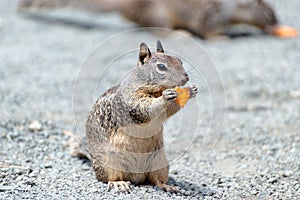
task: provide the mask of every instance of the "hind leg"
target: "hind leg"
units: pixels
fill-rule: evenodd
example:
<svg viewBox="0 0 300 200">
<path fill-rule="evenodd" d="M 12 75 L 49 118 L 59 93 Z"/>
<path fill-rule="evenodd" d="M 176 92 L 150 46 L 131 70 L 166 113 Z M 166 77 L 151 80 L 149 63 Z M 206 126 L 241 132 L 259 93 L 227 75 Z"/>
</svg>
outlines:
<svg viewBox="0 0 300 200">
<path fill-rule="evenodd" d="M 130 190 L 131 182 L 128 180 L 132 180 L 133 176 L 130 176 L 130 173 L 128 173 L 116 170 L 106 166 L 101 162 L 98 160 L 93 159 L 93 166 L 97 179 L 103 182 L 108 183 L 107 189 L 109 192 L 112 188 L 116 191 L 114 192 L 122 192 L 129 193 L 131 189 Z"/>
<path fill-rule="evenodd" d="M 181 188 L 174 186 L 170 186 L 166 184 L 168 180 L 168 171 L 169 171 L 168 167 L 166 167 L 156 171 L 150 172 L 149 177 L 149 181 L 153 184 L 157 186 L 159 188 L 165 191 L 170 192 L 176 193 L 180 191 L 178 190 Z"/>
</svg>

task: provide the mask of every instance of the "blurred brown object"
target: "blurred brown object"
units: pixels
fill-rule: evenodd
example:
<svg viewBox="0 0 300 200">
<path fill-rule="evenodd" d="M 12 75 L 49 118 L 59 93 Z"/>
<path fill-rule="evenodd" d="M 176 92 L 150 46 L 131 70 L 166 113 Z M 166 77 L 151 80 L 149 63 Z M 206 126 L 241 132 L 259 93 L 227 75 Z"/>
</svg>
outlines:
<svg viewBox="0 0 300 200">
<path fill-rule="evenodd" d="M 245 24 L 256 27 L 265 33 L 282 37 L 288 37 L 295 35 L 285 29 L 278 29 L 274 32 L 270 31 L 279 24 L 275 13 L 271 5 L 263 0 L 87 0 L 83 1 L 77 0 L 21 0 L 18 6 L 19 10 L 60 7 L 70 6 L 97 12 L 107 12 L 118 11 L 126 18 L 144 27 L 160 27 L 172 29 L 184 29 L 205 39 L 210 38 L 224 34 L 227 28 L 236 24 Z"/>
</svg>

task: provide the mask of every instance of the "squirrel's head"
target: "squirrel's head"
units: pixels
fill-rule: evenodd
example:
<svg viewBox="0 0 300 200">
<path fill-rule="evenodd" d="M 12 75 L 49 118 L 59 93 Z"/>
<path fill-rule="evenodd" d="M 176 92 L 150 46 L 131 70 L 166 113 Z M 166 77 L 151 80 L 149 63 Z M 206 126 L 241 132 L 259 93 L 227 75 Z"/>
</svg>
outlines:
<svg viewBox="0 0 300 200">
<path fill-rule="evenodd" d="M 247 23 L 248 23 L 257 27 L 263 30 L 264 30 L 269 27 L 278 24 L 278 20 L 272 6 L 263 0 L 239 0 L 237 9 L 239 9 L 234 13 L 235 17 L 234 17 L 237 22 L 242 19 L 243 20 Z"/>
<path fill-rule="evenodd" d="M 160 41 L 157 41 L 157 49 L 155 53 L 151 53 L 150 49 L 148 47 L 145 43 L 141 43 L 140 45 L 139 58 L 138 63 L 136 69 L 137 69 L 137 73 L 141 87 L 145 86 L 147 87 L 151 86 L 155 90 L 160 91 L 168 88 L 172 88 L 176 86 L 182 86 L 186 84 L 189 80 L 189 78 L 182 65 L 182 61 L 178 58 L 164 53 L 164 50 Z"/>
</svg>

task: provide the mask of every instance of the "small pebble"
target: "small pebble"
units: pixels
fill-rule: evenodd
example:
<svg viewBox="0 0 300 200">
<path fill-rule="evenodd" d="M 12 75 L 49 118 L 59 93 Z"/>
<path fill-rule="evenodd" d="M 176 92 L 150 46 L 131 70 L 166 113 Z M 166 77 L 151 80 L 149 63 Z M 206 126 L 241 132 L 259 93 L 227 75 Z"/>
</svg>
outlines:
<svg viewBox="0 0 300 200">
<path fill-rule="evenodd" d="M 193 193 L 190 191 L 186 191 L 185 190 L 184 195 L 189 196 Z"/>
<path fill-rule="evenodd" d="M 295 99 L 299 99 L 300 97 L 300 90 L 295 90 L 290 92 L 290 96 Z"/>
<path fill-rule="evenodd" d="M 39 122 L 35 120 L 36 121 L 33 121 L 30 123 L 28 128 L 30 129 L 28 130 L 35 131 L 40 131 L 42 128 L 41 122 L 40 124 Z"/>
</svg>

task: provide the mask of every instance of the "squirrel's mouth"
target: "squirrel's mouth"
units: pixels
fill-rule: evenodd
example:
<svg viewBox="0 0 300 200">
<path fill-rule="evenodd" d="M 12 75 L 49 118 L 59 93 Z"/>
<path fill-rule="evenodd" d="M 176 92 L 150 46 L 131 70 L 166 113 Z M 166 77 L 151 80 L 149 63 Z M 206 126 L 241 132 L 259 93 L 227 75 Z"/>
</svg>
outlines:
<svg viewBox="0 0 300 200">
<path fill-rule="evenodd" d="M 171 86 L 172 87 L 168 87 L 171 89 L 172 88 L 185 86 L 187 82 L 188 81 L 184 81 L 180 84 Z M 167 88 L 166 87 L 166 89 L 167 89 Z"/>
</svg>

